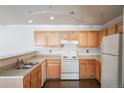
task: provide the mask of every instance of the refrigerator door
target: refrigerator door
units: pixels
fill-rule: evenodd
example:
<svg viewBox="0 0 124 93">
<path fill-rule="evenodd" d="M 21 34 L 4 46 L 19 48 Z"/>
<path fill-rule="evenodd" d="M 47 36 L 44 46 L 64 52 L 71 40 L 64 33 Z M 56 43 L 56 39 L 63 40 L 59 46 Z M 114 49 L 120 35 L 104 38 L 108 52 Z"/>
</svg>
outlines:
<svg viewBox="0 0 124 93">
<path fill-rule="evenodd" d="M 115 34 L 113 35 L 107 36 L 103 38 L 102 45 L 102 53 L 110 54 L 115 55 L 119 55 L 119 48 L 120 38 L 120 34 Z"/>
<path fill-rule="evenodd" d="M 118 56 L 114 56 L 103 54 L 102 55 L 102 64 L 101 62 L 102 66 L 102 70 L 101 81 L 101 87 L 104 88 L 116 88 L 120 86 L 118 86 L 119 82 L 119 62 L 118 61 L 119 57 Z"/>
</svg>

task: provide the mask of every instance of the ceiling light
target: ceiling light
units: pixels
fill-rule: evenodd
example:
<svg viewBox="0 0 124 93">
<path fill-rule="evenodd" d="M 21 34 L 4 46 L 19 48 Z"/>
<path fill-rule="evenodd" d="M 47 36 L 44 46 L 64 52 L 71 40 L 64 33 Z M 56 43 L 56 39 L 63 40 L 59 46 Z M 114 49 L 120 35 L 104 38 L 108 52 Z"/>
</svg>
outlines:
<svg viewBox="0 0 124 93">
<path fill-rule="evenodd" d="M 54 20 L 55 19 L 54 16 L 50 16 L 50 20 Z"/>
<path fill-rule="evenodd" d="M 30 19 L 27 21 L 30 23 L 34 22 Z"/>
</svg>

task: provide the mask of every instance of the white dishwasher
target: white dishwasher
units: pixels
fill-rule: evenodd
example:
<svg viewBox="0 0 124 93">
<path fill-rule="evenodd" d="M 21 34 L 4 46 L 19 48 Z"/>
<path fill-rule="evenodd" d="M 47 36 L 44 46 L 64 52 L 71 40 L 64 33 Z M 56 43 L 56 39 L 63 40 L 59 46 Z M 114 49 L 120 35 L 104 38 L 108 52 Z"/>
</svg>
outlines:
<svg viewBox="0 0 124 93">
<path fill-rule="evenodd" d="M 46 62 L 45 60 L 42 64 L 42 86 L 43 86 L 46 80 Z"/>
</svg>

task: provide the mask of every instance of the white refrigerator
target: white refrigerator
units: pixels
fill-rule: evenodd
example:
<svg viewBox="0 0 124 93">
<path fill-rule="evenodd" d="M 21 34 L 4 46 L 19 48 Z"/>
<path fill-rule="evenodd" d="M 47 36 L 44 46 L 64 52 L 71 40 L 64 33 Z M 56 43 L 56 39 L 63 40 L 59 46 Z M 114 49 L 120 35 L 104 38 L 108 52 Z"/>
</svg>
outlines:
<svg viewBox="0 0 124 93">
<path fill-rule="evenodd" d="M 101 68 L 102 66 L 101 71 L 101 87 L 104 88 L 116 88 L 121 87 L 122 83 L 121 85 L 122 79 L 122 35 L 120 34 L 115 34 L 108 36 L 104 37 L 102 41 L 101 52 Z"/>
</svg>

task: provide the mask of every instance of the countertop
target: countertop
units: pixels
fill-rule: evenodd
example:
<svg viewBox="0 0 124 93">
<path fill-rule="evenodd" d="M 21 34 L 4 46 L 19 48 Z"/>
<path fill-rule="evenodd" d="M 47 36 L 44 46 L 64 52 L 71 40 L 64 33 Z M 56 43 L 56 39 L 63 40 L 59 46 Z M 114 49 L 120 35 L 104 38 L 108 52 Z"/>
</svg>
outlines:
<svg viewBox="0 0 124 93">
<path fill-rule="evenodd" d="M 24 69 L 26 70 L 18 69 L 20 70 L 14 69 L 14 68 L 7 71 L 1 72 L 0 74 L 0 78 L 4 78 L 3 77 L 7 78 L 7 77 L 11 78 L 15 78 L 16 77 L 17 78 L 18 77 L 22 78 L 29 73 L 37 66 L 43 62 L 47 59 L 61 59 L 61 56 L 59 55 L 41 55 L 37 56 L 37 57 L 26 60 L 24 61 L 28 63 L 29 62 L 40 62 L 38 64 L 34 66 L 30 69 Z M 95 59 L 99 61 L 100 59 L 100 55 L 89 55 L 91 54 L 87 55 L 83 54 L 85 55 L 79 55 L 79 59 Z"/>
<path fill-rule="evenodd" d="M 37 62 L 39 63 L 35 65 L 30 69 L 23 69 L 25 70 L 21 69 L 16 69 L 14 68 L 7 71 L 5 71 L 1 73 L 0 74 L 0 78 L 22 78 L 28 74 L 29 73 L 40 64 L 46 60 L 45 58 L 41 58 L 37 57 L 38 58 L 33 58 L 29 60 L 26 60 L 27 64 L 29 62 Z"/>
</svg>

